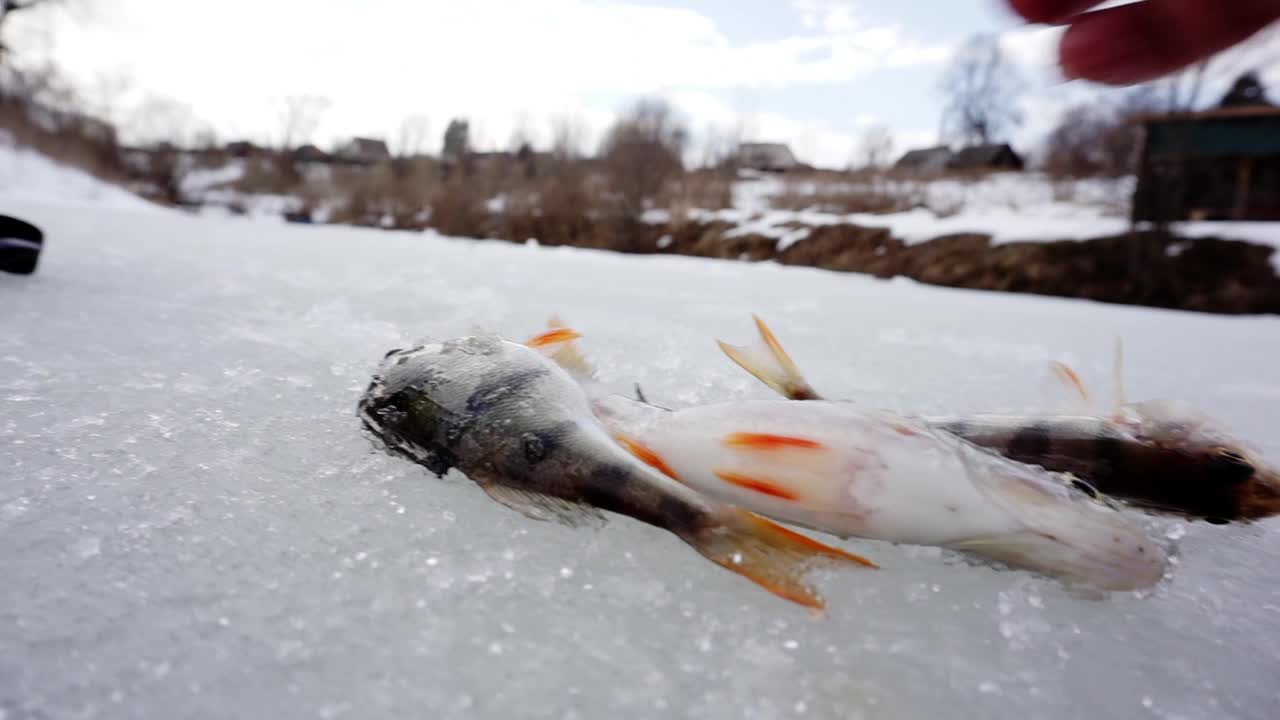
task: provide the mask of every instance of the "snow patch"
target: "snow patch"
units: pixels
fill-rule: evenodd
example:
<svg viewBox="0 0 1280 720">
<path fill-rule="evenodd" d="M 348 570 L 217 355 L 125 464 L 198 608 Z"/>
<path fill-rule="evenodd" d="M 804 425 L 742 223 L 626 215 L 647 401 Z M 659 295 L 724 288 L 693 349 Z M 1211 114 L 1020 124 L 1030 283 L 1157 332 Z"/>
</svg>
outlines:
<svg viewBox="0 0 1280 720">
<path fill-rule="evenodd" d="M 26 203 L 64 207 L 93 207 L 117 210 L 163 213 L 168 211 L 118 186 L 99 179 L 78 168 L 61 164 L 36 151 L 18 145 L 9 131 L 0 130 L 0 203 Z"/>
</svg>

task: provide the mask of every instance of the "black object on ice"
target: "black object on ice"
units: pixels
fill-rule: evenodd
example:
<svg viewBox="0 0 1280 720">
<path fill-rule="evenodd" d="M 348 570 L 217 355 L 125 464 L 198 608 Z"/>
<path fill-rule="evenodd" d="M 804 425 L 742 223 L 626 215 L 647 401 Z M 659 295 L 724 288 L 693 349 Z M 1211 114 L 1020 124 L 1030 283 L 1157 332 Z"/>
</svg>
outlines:
<svg viewBox="0 0 1280 720">
<path fill-rule="evenodd" d="M 16 274 L 32 274 L 36 269 L 43 244 L 43 234 L 40 229 L 30 223 L 7 215 L 0 215 L 0 271 Z"/>
</svg>

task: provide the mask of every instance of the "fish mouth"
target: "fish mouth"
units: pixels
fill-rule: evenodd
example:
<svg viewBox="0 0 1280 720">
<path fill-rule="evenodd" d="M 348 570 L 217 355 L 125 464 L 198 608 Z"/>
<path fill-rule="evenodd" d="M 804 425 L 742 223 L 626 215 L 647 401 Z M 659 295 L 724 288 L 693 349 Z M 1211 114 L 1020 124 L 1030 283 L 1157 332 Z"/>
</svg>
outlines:
<svg viewBox="0 0 1280 720">
<path fill-rule="evenodd" d="M 1280 515 L 1280 473 L 1273 469 L 1260 467 L 1249 480 L 1236 487 L 1236 495 L 1239 507 L 1239 521 L 1252 522 Z"/>
<path fill-rule="evenodd" d="M 420 386 L 428 377 L 429 373 L 397 372 L 409 356 L 426 348 L 421 347 L 393 350 L 385 354 L 383 364 L 357 402 L 356 413 L 367 435 L 376 440 L 385 450 L 423 466 L 440 478 L 456 466 L 454 454 L 441 439 L 448 435 L 440 431 L 451 424 L 453 414 L 434 402 Z"/>
</svg>

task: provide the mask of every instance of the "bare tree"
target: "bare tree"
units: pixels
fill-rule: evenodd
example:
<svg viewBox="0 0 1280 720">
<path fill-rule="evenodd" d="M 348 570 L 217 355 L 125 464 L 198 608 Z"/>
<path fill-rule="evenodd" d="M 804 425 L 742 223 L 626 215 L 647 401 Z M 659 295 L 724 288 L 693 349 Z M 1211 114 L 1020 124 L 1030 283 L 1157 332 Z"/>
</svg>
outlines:
<svg viewBox="0 0 1280 720">
<path fill-rule="evenodd" d="M 323 114 L 332 104 L 325 98 L 313 95 L 293 95 L 283 99 L 279 112 L 279 117 L 281 124 L 281 150 L 286 153 L 309 140 L 318 127 Z"/>
<path fill-rule="evenodd" d="M 583 153 L 585 144 L 586 131 L 581 119 L 561 116 L 553 119 L 551 123 L 551 153 L 556 160 L 564 162 L 578 159 Z"/>
<path fill-rule="evenodd" d="M 443 142 L 442 155 L 446 160 L 461 161 L 471 152 L 471 134 L 469 120 L 454 118 L 447 126 Z"/>
<path fill-rule="evenodd" d="M 1118 177 L 1136 172 L 1142 141 L 1141 127 L 1135 120 L 1141 114 L 1163 111 L 1168 97 L 1156 86 L 1140 86 L 1118 96 L 1110 104 L 1099 100 L 1074 106 L 1064 113 L 1046 140 L 1045 167 L 1051 174 L 1069 177 L 1099 176 Z"/>
<path fill-rule="evenodd" d="M 860 139 L 855 160 L 858 169 L 880 169 L 889 163 L 894 147 L 893 137 L 889 129 L 881 124 L 866 129 Z"/>
<path fill-rule="evenodd" d="M 1023 89 L 1023 81 L 1015 69 L 1006 59 L 997 39 L 989 35 L 977 35 L 968 40 L 956 53 L 942 80 L 942 91 L 947 97 L 943 120 L 943 136 L 965 145 L 984 145 L 999 141 L 1011 130 L 1021 123 L 1021 115 L 1016 106 Z"/>
</svg>

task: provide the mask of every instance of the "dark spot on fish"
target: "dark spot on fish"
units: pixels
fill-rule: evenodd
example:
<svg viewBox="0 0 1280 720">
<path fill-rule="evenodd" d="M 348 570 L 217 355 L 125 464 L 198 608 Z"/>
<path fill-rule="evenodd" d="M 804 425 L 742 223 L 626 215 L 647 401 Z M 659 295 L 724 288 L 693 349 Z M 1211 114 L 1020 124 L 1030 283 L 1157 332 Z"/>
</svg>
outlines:
<svg viewBox="0 0 1280 720">
<path fill-rule="evenodd" d="M 1051 442 L 1049 430 L 1045 425 L 1033 424 L 1018 430 L 1010 440 L 1008 449 L 1014 456 L 1026 458 L 1038 458 L 1047 455 L 1051 447 Z"/>
<path fill-rule="evenodd" d="M 1092 499 L 1098 499 L 1100 496 L 1099 492 L 1090 484 L 1082 480 L 1073 478 L 1071 481 L 1071 486 L 1085 494 Z"/>
<path fill-rule="evenodd" d="M 948 511 L 952 513 L 959 513 L 959 508 L 955 505 L 949 504 L 945 506 Z"/>
<path fill-rule="evenodd" d="M 591 483 L 586 483 L 577 493 L 579 500 L 584 503 L 602 509 L 617 510 L 617 493 L 608 488 Z"/>
<path fill-rule="evenodd" d="M 1237 484 L 1245 481 L 1253 476 L 1255 469 L 1252 464 L 1237 452 L 1226 449 L 1221 449 L 1212 455 L 1209 460 L 1209 473 L 1217 480 L 1230 484 Z"/>
<path fill-rule="evenodd" d="M 1139 546 L 1137 551 L 1141 554 L 1145 554 L 1145 547 Z"/>
<path fill-rule="evenodd" d="M 1113 436 L 1104 434 L 1096 438 L 1094 442 L 1094 449 L 1098 462 L 1110 470 L 1120 467 L 1124 454 L 1124 447 L 1120 439 Z"/>
<path fill-rule="evenodd" d="M 693 529 L 700 527 L 704 520 L 704 515 L 696 508 L 674 496 L 663 495 L 659 503 L 659 511 L 670 527 L 678 528 Z"/>
<path fill-rule="evenodd" d="M 633 475 L 625 466 L 606 463 L 601 464 L 594 468 L 591 474 L 591 481 L 593 483 L 616 488 L 621 487 L 631 479 Z"/>
<path fill-rule="evenodd" d="M 548 369 L 541 367 L 535 367 L 520 371 L 504 377 L 497 383 L 481 386 L 468 399 L 466 405 L 468 412 L 475 414 L 481 414 L 491 411 L 508 398 L 523 391 L 537 380 L 548 374 Z"/>
</svg>

